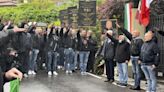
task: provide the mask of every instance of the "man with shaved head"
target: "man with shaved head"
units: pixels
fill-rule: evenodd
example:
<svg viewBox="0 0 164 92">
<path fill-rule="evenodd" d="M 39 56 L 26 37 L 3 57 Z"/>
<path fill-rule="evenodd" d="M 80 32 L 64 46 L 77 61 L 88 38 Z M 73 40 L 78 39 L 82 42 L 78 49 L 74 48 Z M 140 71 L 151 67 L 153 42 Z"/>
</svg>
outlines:
<svg viewBox="0 0 164 92">
<path fill-rule="evenodd" d="M 140 90 L 140 86 L 141 74 L 140 64 L 138 62 L 141 49 L 142 43 L 143 45 L 143 40 L 138 36 L 140 36 L 140 32 L 137 30 L 132 31 L 131 33 L 126 30 L 127 29 L 121 28 L 117 23 L 117 26 L 126 36 L 131 42 L 130 50 L 131 54 L 132 69 L 134 77 L 135 82 L 133 87 L 132 87 L 129 89 L 136 90 Z"/>
<path fill-rule="evenodd" d="M 157 44 L 154 40 L 153 42 L 153 35 L 155 35 L 151 32 L 147 32 L 145 35 L 144 40 L 144 44 L 142 46 L 140 56 L 141 64 L 141 68 L 144 73 L 148 83 L 147 91 L 145 92 L 157 92 L 156 89 L 157 83 L 156 78 L 156 74 L 155 70 L 159 63 L 159 49 Z"/>
</svg>

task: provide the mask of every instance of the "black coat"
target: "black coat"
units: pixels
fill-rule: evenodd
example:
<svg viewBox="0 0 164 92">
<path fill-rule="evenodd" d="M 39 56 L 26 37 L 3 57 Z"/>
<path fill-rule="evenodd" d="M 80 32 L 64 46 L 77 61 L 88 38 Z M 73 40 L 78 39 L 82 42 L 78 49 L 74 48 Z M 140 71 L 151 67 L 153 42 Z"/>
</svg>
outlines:
<svg viewBox="0 0 164 92">
<path fill-rule="evenodd" d="M 91 47 L 90 49 L 89 40 L 88 39 L 80 36 L 80 32 L 77 33 L 78 45 L 78 50 L 81 51 L 90 51 Z M 84 41 L 88 42 L 86 43 L 88 44 L 84 44 L 83 40 Z"/>
<path fill-rule="evenodd" d="M 36 34 L 32 34 L 31 38 L 32 36 L 32 48 L 35 49 L 40 49 L 41 47 L 41 45 L 43 41 L 42 37 Z"/>
<path fill-rule="evenodd" d="M 153 64 L 157 66 L 158 66 L 159 62 L 159 49 L 157 44 L 152 40 L 151 41 L 145 42 L 142 46 L 141 50 L 140 59 L 142 62 L 143 63 L 149 65 L 153 65 Z"/>
<path fill-rule="evenodd" d="M 29 49 L 29 45 L 32 44 L 27 42 L 29 41 L 26 41 L 30 38 L 27 37 L 27 33 L 23 32 L 18 32 L 20 33 L 14 33 L 16 34 L 12 35 L 12 43 L 11 44 L 13 48 L 14 49 L 19 53 L 25 52 Z"/>
<path fill-rule="evenodd" d="M 121 63 L 123 63 L 127 61 L 125 60 L 130 60 L 130 44 L 126 41 L 125 40 L 120 43 L 118 40 L 109 35 L 107 36 L 115 43 L 116 47 L 115 58 L 116 62 Z"/>
<path fill-rule="evenodd" d="M 92 36 L 90 36 L 88 42 L 89 40 L 89 44 L 90 50 L 91 52 L 95 52 L 97 49 L 97 41 L 92 38 Z"/>
<path fill-rule="evenodd" d="M 127 60 L 130 60 L 130 44 L 128 42 L 124 41 L 122 43 L 118 43 L 116 49 L 115 60 L 119 63 L 123 63 Z"/>
<path fill-rule="evenodd" d="M 8 43 L 10 39 L 9 40 L 9 35 L 13 33 L 12 32 L 10 33 L 4 32 L 0 32 L 0 57 L 4 55 L 6 53 L 4 49 L 7 49 L 3 47 L 5 47 L 5 43 L 6 45 Z M 3 84 L 6 82 L 8 81 L 4 78 L 4 73 L 2 71 L 1 66 L 2 66 L 0 63 L 0 92 L 3 92 Z M 2 62 L 2 61 L 1 60 L 1 62 Z"/>
<path fill-rule="evenodd" d="M 130 52 L 131 56 L 140 56 L 141 46 L 142 48 L 143 40 L 142 39 L 138 37 L 134 38 L 133 39 L 132 34 L 125 29 L 121 28 L 120 30 L 122 31 L 131 42 L 130 47 Z"/>
<path fill-rule="evenodd" d="M 55 35 L 50 35 L 47 40 L 47 44 L 46 49 L 48 51 L 58 51 L 59 45 L 58 40 L 60 39 Z"/>
<path fill-rule="evenodd" d="M 104 42 L 104 43 L 101 47 L 98 52 L 98 56 L 99 55 L 103 56 L 104 59 L 109 59 L 113 60 L 115 55 L 115 50 L 116 46 L 114 42 L 111 42 L 107 43 L 109 42 Z M 110 38 L 109 37 L 109 39 L 110 39 Z M 104 49 L 104 50 L 103 51 L 103 49 Z"/>
</svg>

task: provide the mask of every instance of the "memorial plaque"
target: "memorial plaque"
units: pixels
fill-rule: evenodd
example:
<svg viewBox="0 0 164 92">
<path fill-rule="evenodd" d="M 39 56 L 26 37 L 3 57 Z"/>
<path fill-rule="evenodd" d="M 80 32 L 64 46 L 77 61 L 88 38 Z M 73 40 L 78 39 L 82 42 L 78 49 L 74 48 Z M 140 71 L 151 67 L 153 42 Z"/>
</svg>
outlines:
<svg viewBox="0 0 164 92">
<path fill-rule="evenodd" d="M 79 12 L 78 25 L 81 26 L 96 26 L 96 0 L 80 0 L 79 3 Z"/>
<path fill-rule="evenodd" d="M 61 10 L 60 13 L 59 17 L 62 25 L 64 26 L 68 26 L 68 10 Z"/>
<path fill-rule="evenodd" d="M 78 11 L 77 6 L 73 7 L 69 7 L 68 10 L 68 22 L 69 26 L 73 28 L 77 28 L 78 26 Z"/>
</svg>

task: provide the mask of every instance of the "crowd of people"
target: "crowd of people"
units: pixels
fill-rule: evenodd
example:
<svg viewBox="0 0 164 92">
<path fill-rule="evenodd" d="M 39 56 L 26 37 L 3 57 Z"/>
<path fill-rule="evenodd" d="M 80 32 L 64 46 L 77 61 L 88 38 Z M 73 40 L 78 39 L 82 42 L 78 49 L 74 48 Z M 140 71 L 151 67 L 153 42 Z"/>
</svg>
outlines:
<svg viewBox="0 0 164 92">
<path fill-rule="evenodd" d="M 80 30 L 82 31 L 71 29 L 72 28 L 60 27 L 56 27 L 52 25 L 51 27 L 47 28 L 43 28 L 37 29 L 36 27 L 37 23 L 33 22 L 34 23 L 24 23 L 24 22 L 19 25 L 19 28 L 23 28 L 27 30 L 26 31 L 13 34 L 8 37 L 9 41 L 5 46 L 6 49 L 10 49 L 11 52 L 16 54 L 11 56 L 9 56 L 13 59 L 9 61 L 15 60 L 16 62 L 17 60 L 16 65 L 22 64 L 19 67 L 20 70 L 23 71 L 25 78 L 28 75 L 34 74 L 35 76 L 38 67 L 42 68 L 43 64 L 45 64 L 47 69 L 48 75 L 58 75 L 57 70 L 58 69 L 63 68 L 65 69 L 67 74 L 71 74 L 73 72 L 79 67 L 81 71 L 81 74 L 84 75 L 86 74 L 86 71 L 93 71 L 93 64 L 89 64 L 93 62 L 91 59 L 89 63 L 88 60 L 89 57 L 94 57 L 94 54 L 91 53 L 95 53 L 96 47 L 97 42 L 92 38 L 92 31 Z M 7 68 L 6 64 L 1 68 L 5 70 Z M 5 28 L 9 29 L 9 27 L 4 27 L 5 30 Z M 79 63 L 78 60 L 78 56 L 79 58 Z M 11 22 L 10 25 L 11 27 Z"/>
<path fill-rule="evenodd" d="M 141 69 L 144 73 L 148 83 L 148 87 L 147 92 L 156 92 L 156 86 L 157 82 L 156 79 L 155 70 L 159 63 L 159 49 L 157 43 L 157 39 L 154 34 L 154 30 L 151 30 L 146 33 L 145 34 L 144 40 L 140 38 L 140 32 L 137 30 L 132 31 L 131 33 L 122 27 L 117 23 L 116 24 L 118 28 L 118 37 L 112 27 L 112 23 L 109 19 L 106 24 L 106 31 L 102 35 L 104 39 L 99 49 L 97 48 L 98 42 L 92 37 L 93 33 L 91 30 L 87 30 L 81 29 L 79 30 L 66 27 L 57 27 L 53 25 L 49 27 L 41 28 L 37 28 L 37 22 L 22 22 L 16 28 L 10 21 L 3 23 L 0 20 L 0 62 L 1 72 L 2 77 L 0 77 L 0 84 L 4 84 L 5 81 L 10 80 L 14 78 L 18 78 L 22 79 L 22 72 L 24 77 L 28 77 L 28 75 L 36 75 L 39 68 L 40 69 L 46 69 L 48 76 L 58 76 L 58 70 L 60 69 L 64 70 L 66 74 L 71 74 L 79 69 L 82 76 L 83 75 L 87 75 L 87 72 L 93 72 L 94 68 L 93 66 L 95 61 L 95 57 L 102 56 L 105 61 L 107 78 L 106 82 L 114 83 L 115 79 L 114 74 L 115 74 L 114 69 L 116 65 L 118 70 L 119 82 L 116 84 L 120 86 L 126 87 L 128 83 L 128 64 L 131 59 L 133 73 L 135 82 L 133 87 L 130 89 L 136 90 L 140 90 Z"/>
</svg>

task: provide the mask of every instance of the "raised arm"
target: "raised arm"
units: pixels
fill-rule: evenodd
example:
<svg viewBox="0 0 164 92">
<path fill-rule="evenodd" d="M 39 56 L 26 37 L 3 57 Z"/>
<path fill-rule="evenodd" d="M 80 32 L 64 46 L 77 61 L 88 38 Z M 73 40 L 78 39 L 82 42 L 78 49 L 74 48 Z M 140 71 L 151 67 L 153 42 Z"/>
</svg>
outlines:
<svg viewBox="0 0 164 92">
<path fill-rule="evenodd" d="M 111 41 L 115 43 L 116 45 L 118 42 L 119 41 L 110 35 L 108 33 L 107 36 L 110 40 L 111 38 Z"/>
<path fill-rule="evenodd" d="M 125 34 L 127 38 L 131 41 L 132 39 L 132 34 L 129 32 L 127 32 L 129 31 L 119 25 L 117 22 L 116 25 L 119 29 L 117 30 L 119 30 Z"/>
<path fill-rule="evenodd" d="M 131 41 L 132 39 L 132 34 L 129 32 L 124 28 L 119 28 L 120 31 L 124 33 L 127 38 Z"/>
</svg>

